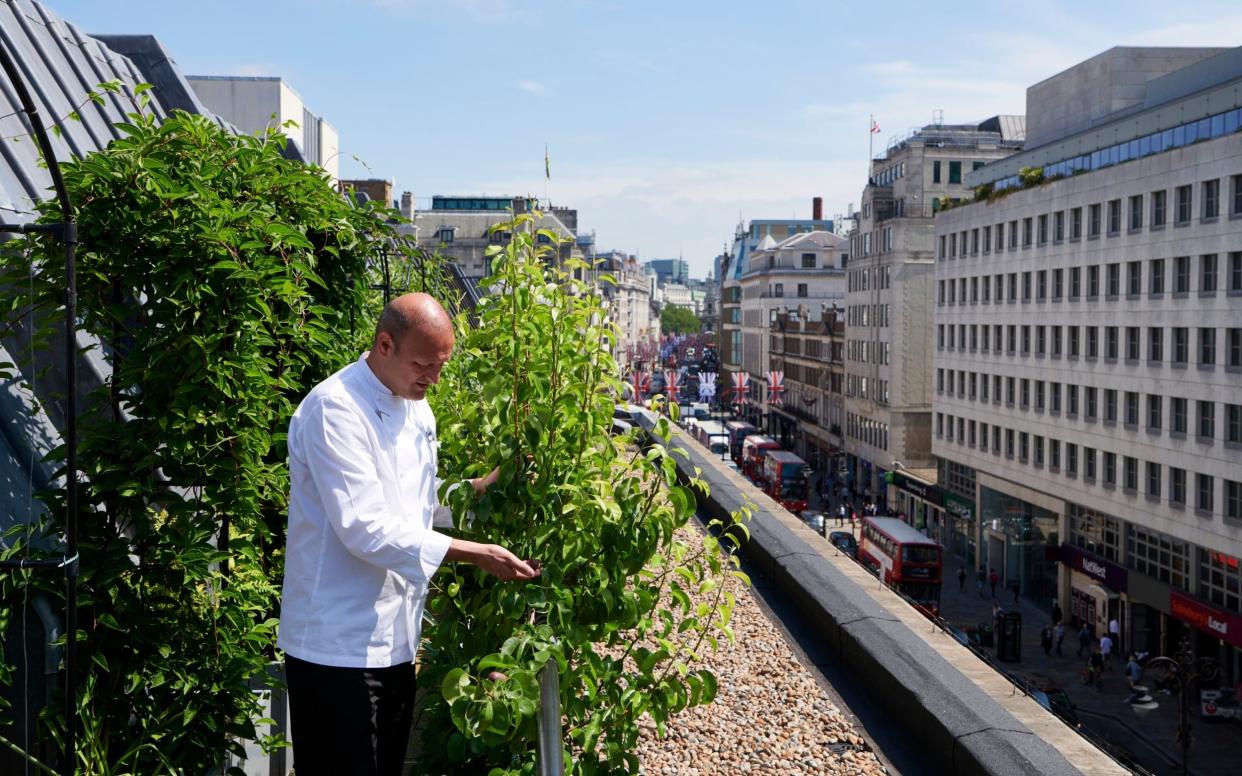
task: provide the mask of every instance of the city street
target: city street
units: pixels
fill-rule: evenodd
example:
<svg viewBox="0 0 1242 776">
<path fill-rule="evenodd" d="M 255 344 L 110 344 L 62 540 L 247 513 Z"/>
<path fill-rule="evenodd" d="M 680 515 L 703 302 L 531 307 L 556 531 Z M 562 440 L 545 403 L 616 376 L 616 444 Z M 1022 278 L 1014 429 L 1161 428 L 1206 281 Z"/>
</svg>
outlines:
<svg viewBox="0 0 1242 776">
<path fill-rule="evenodd" d="M 1083 682 L 1081 671 L 1087 660 L 1074 654 L 1078 648 L 1077 634 L 1068 626 L 1060 654 L 1045 656 L 1040 645 L 1040 630 L 1050 622 L 1048 614 L 1021 598 L 1015 608 L 1023 617 L 1020 662 L 998 664 L 1017 677 L 1033 679 L 1043 687 L 1060 687 L 1069 695 L 1085 733 L 1119 748 L 1148 770 L 1159 775 L 1180 773 L 1181 755 L 1176 735 L 1179 695 L 1154 692 L 1154 681 L 1145 675 L 1142 683 L 1152 689 L 1153 708 L 1133 706 L 1125 702 L 1131 691 L 1123 674 L 1125 656 L 1114 660 L 1111 671 L 1106 671 L 1099 693 Z M 1192 738 L 1189 773 L 1207 775 L 1237 772 L 1238 753 L 1242 748 L 1242 725 L 1237 721 L 1205 721 L 1200 718 L 1197 694 L 1191 698 L 1190 719 Z M 959 589 L 956 573 L 963 559 L 946 555 L 940 612 L 946 621 L 964 631 L 992 621 L 992 602 L 1000 603 L 1003 611 L 1015 611 L 1012 594 L 999 592 L 995 600 L 986 585 L 981 596 L 972 574 L 967 580 L 964 591 Z M 826 502 L 813 493 L 809 510 L 825 512 L 828 531 L 851 530 L 857 537 L 859 524 L 839 526 L 835 511 L 840 502 L 831 495 Z M 985 648 L 994 659 L 996 651 Z M 861 512 L 860 502 L 852 505 Z"/>
</svg>

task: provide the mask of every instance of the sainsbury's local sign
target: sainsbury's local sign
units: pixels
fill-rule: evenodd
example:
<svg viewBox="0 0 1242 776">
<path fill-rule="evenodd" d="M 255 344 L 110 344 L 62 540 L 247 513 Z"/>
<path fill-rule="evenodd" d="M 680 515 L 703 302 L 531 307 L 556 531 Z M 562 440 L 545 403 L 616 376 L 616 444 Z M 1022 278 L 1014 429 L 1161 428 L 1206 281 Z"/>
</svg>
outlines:
<svg viewBox="0 0 1242 776">
<path fill-rule="evenodd" d="M 1170 591 L 1170 611 L 1174 617 L 1237 647 L 1242 648 L 1242 616 L 1216 609 L 1175 591 Z"/>
</svg>

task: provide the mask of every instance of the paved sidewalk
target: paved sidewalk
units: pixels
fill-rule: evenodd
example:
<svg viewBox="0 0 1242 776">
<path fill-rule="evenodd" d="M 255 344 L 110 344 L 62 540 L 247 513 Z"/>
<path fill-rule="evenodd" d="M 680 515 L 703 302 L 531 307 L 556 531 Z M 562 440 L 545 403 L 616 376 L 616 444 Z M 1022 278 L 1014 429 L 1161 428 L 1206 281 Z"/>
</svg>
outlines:
<svg viewBox="0 0 1242 776">
<path fill-rule="evenodd" d="M 958 589 L 957 571 L 963 560 L 949 556 L 945 561 L 941 613 L 948 620 L 962 629 L 991 621 L 994 600 L 1006 611 L 1019 611 L 1022 616 L 1021 662 L 1000 664 L 1015 674 L 1043 677 L 1064 688 L 1078 709 L 1078 715 L 1088 732 L 1134 753 L 1138 761 L 1157 774 L 1180 773 L 1180 746 L 1176 739 L 1179 696 L 1153 693 L 1154 708 L 1136 708 L 1125 701 L 1130 692 L 1123 673 L 1125 655 L 1104 673 L 1101 691 L 1097 692 L 1082 682 L 1081 671 L 1087 660 L 1074 655 L 1078 647 L 1077 633 L 1067 624 L 1061 655 L 1045 656 L 1039 642 L 1041 629 L 1052 621 L 1049 614 L 1021 598 L 1015 608 L 1012 594 L 999 592 L 993 600 L 985 584 L 982 597 L 977 594 L 974 577 L 968 578 L 964 593 Z M 1198 695 L 1191 697 L 1190 718 L 1192 737 L 1189 760 L 1191 772 L 1205 776 L 1242 772 L 1239 753 L 1242 749 L 1242 725 L 1235 721 L 1205 722 L 1198 716 Z M 1154 682 L 1145 677 L 1142 683 L 1154 690 Z"/>
</svg>

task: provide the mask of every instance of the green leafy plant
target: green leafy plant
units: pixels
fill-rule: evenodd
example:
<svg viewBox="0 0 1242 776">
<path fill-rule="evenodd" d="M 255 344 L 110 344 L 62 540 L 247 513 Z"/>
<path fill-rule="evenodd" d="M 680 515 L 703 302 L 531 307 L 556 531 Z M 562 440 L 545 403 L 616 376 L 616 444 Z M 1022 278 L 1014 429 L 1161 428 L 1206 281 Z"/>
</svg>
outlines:
<svg viewBox="0 0 1242 776">
<path fill-rule="evenodd" d="M 1019 181 L 1024 188 L 1032 187 L 1040 184 L 1044 182 L 1044 171 L 1042 167 L 1024 167 L 1018 170 Z"/>
<path fill-rule="evenodd" d="M 336 192 L 324 172 L 283 158 L 283 137 L 275 132 L 258 137 L 231 135 L 205 117 L 177 113 L 159 122 L 139 105 L 109 148 L 63 165 L 64 180 L 78 211 L 78 330 L 108 364 L 110 374 L 88 397 L 80 422 L 81 655 L 78 772 L 86 774 L 196 772 L 219 766 L 226 752 L 241 753 L 239 738 L 254 738 L 259 705 L 250 684 L 273 658 L 288 486 L 284 434 L 292 409 L 309 388 L 354 358 L 369 339 L 378 305 L 376 257 L 386 249 L 401 278 L 406 262 L 420 261 L 398 242 L 387 211 L 354 207 Z M 9 318 L 30 315 L 37 324 L 35 351 L 57 343 L 65 280 L 62 247 L 44 236 L 28 243 L 34 272 L 21 252 L 5 253 L 1 279 Z M 0 575 L 6 616 L 30 585 L 64 608 L 63 590 L 54 576 Z M 26 538 L 64 532 L 63 492 L 47 493 L 48 521 L 13 538 L 10 555 L 33 552 Z M 59 748 L 65 729 L 61 703 L 44 708 L 38 738 Z M 54 202 L 42 207 L 42 221 L 60 219 Z"/>
<path fill-rule="evenodd" d="M 729 639 L 733 600 L 720 583 L 723 574 L 738 574 L 733 549 L 745 538 L 744 514 L 728 526 L 713 523 L 706 535 L 676 533 L 693 516 L 702 481 L 679 482 L 672 452 L 662 444 L 644 448 L 635 435 L 609 436 L 615 400 L 621 389 L 611 351 L 616 337 L 597 296 L 572 274 L 586 265 L 573 259 L 558 266 L 552 261 L 557 236 L 535 229 L 532 213 L 497 228 L 512 232 L 513 240 L 490 251 L 496 274 L 485 283 L 492 291 L 478 311 L 478 328 L 461 331 L 457 351 L 433 397 L 440 428 L 441 466 L 449 480 L 500 469 L 499 483 L 477 501 L 462 488 L 449 495 L 460 530 L 472 539 L 498 542 L 542 563 L 542 577 L 526 584 L 501 583 L 470 567 L 452 567 L 438 573 L 419 682 L 431 691 L 422 711 L 422 773 L 534 774 L 538 672 L 550 661 L 559 675 L 567 772 L 575 774 L 636 773 L 639 719 L 648 715 L 662 734 L 677 711 L 714 700 L 717 683 L 703 659 L 721 635 Z M 670 439 L 669 418 L 658 419 L 654 437 Z M 706 602 L 692 603 L 690 593 L 702 595 Z"/>
</svg>

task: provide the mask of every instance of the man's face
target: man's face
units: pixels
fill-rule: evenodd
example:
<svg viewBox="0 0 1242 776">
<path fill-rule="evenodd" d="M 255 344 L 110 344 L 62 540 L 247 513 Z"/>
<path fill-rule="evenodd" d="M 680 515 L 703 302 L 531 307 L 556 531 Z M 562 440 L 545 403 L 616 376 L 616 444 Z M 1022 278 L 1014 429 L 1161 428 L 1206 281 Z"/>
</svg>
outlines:
<svg viewBox="0 0 1242 776">
<path fill-rule="evenodd" d="M 377 376 L 394 395 L 409 400 L 423 400 L 430 386 L 438 383 L 443 366 L 450 360 L 455 342 L 451 332 L 429 336 L 425 333 L 409 331 L 397 343 L 388 332 L 380 332 L 374 347 L 382 367 L 382 373 Z"/>
</svg>

